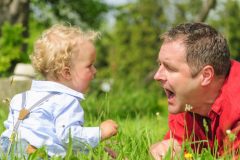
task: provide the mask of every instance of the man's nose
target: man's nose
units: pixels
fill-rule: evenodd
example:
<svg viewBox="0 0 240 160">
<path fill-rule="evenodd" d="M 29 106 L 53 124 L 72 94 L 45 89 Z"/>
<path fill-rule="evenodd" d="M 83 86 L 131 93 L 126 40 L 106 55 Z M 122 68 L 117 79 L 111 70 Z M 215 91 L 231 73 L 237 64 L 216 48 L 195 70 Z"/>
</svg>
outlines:
<svg viewBox="0 0 240 160">
<path fill-rule="evenodd" d="M 157 81 L 161 81 L 162 82 L 166 81 L 166 74 L 164 68 L 160 66 L 156 73 L 155 72 L 154 79 Z"/>
</svg>

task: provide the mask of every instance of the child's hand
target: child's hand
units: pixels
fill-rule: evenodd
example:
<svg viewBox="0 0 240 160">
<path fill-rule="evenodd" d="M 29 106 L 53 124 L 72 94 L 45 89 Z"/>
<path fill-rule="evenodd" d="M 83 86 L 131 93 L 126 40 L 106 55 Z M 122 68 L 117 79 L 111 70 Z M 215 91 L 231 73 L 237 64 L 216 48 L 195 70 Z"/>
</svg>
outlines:
<svg viewBox="0 0 240 160">
<path fill-rule="evenodd" d="M 104 140 L 109 138 L 117 134 L 118 130 L 117 132 L 118 126 L 115 121 L 111 120 L 107 120 L 105 121 L 100 124 L 101 134 L 101 140 Z"/>
</svg>

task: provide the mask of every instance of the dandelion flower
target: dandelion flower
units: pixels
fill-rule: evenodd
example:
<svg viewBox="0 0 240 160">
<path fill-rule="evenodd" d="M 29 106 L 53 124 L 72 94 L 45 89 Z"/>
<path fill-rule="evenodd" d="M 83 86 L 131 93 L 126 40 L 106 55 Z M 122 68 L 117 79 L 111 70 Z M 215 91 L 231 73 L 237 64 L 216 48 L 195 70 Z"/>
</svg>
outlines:
<svg viewBox="0 0 240 160">
<path fill-rule="evenodd" d="M 184 158 L 188 160 L 193 158 L 193 155 L 190 153 L 185 153 L 184 156 Z"/>
<path fill-rule="evenodd" d="M 104 92 L 109 92 L 111 89 L 111 84 L 107 82 L 103 82 L 101 85 L 101 90 Z"/>
</svg>

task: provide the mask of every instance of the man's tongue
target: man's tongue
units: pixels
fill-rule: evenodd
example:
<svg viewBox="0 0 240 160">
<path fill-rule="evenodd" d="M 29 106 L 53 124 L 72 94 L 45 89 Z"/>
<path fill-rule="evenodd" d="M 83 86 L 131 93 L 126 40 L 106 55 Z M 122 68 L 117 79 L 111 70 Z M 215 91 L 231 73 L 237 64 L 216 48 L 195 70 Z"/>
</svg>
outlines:
<svg viewBox="0 0 240 160">
<path fill-rule="evenodd" d="M 169 100 L 170 99 L 171 99 L 175 97 L 175 94 L 171 91 L 167 89 L 166 90 L 166 94 Z"/>
</svg>

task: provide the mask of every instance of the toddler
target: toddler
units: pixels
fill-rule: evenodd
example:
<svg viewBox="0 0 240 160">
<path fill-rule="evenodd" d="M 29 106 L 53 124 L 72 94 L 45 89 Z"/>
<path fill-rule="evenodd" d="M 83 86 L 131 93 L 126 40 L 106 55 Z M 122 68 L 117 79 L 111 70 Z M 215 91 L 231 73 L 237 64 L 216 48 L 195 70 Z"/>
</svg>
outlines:
<svg viewBox="0 0 240 160">
<path fill-rule="evenodd" d="M 45 31 L 42 35 L 36 42 L 34 47 L 34 51 L 31 57 L 33 67 L 40 73 L 41 73 L 46 80 L 42 81 L 33 80 L 29 91 L 15 95 L 10 102 L 10 110 L 8 118 L 4 123 L 6 130 L 2 133 L 0 141 L 0 150 L 6 153 L 11 150 L 12 143 L 21 143 L 24 151 L 29 154 L 34 152 L 38 148 L 45 146 L 49 156 L 57 155 L 65 157 L 70 136 L 72 139 L 72 147 L 74 151 L 86 151 L 89 147 L 93 147 L 97 146 L 99 142 L 117 134 L 117 124 L 112 120 L 107 120 L 103 122 L 97 127 L 84 127 L 84 112 L 79 102 L 84 99 L 84 94 L 88 89 L 90 83 L 93 79 L 96 73 L 96 69 L 94 65 L 96 54 L 95 48 L 93 43 L 99 34 L 95 32 L 84 32 L 80 29 L 76 27 L 69 27 L 62 25 L 56 25 Z"/>
</svg>

